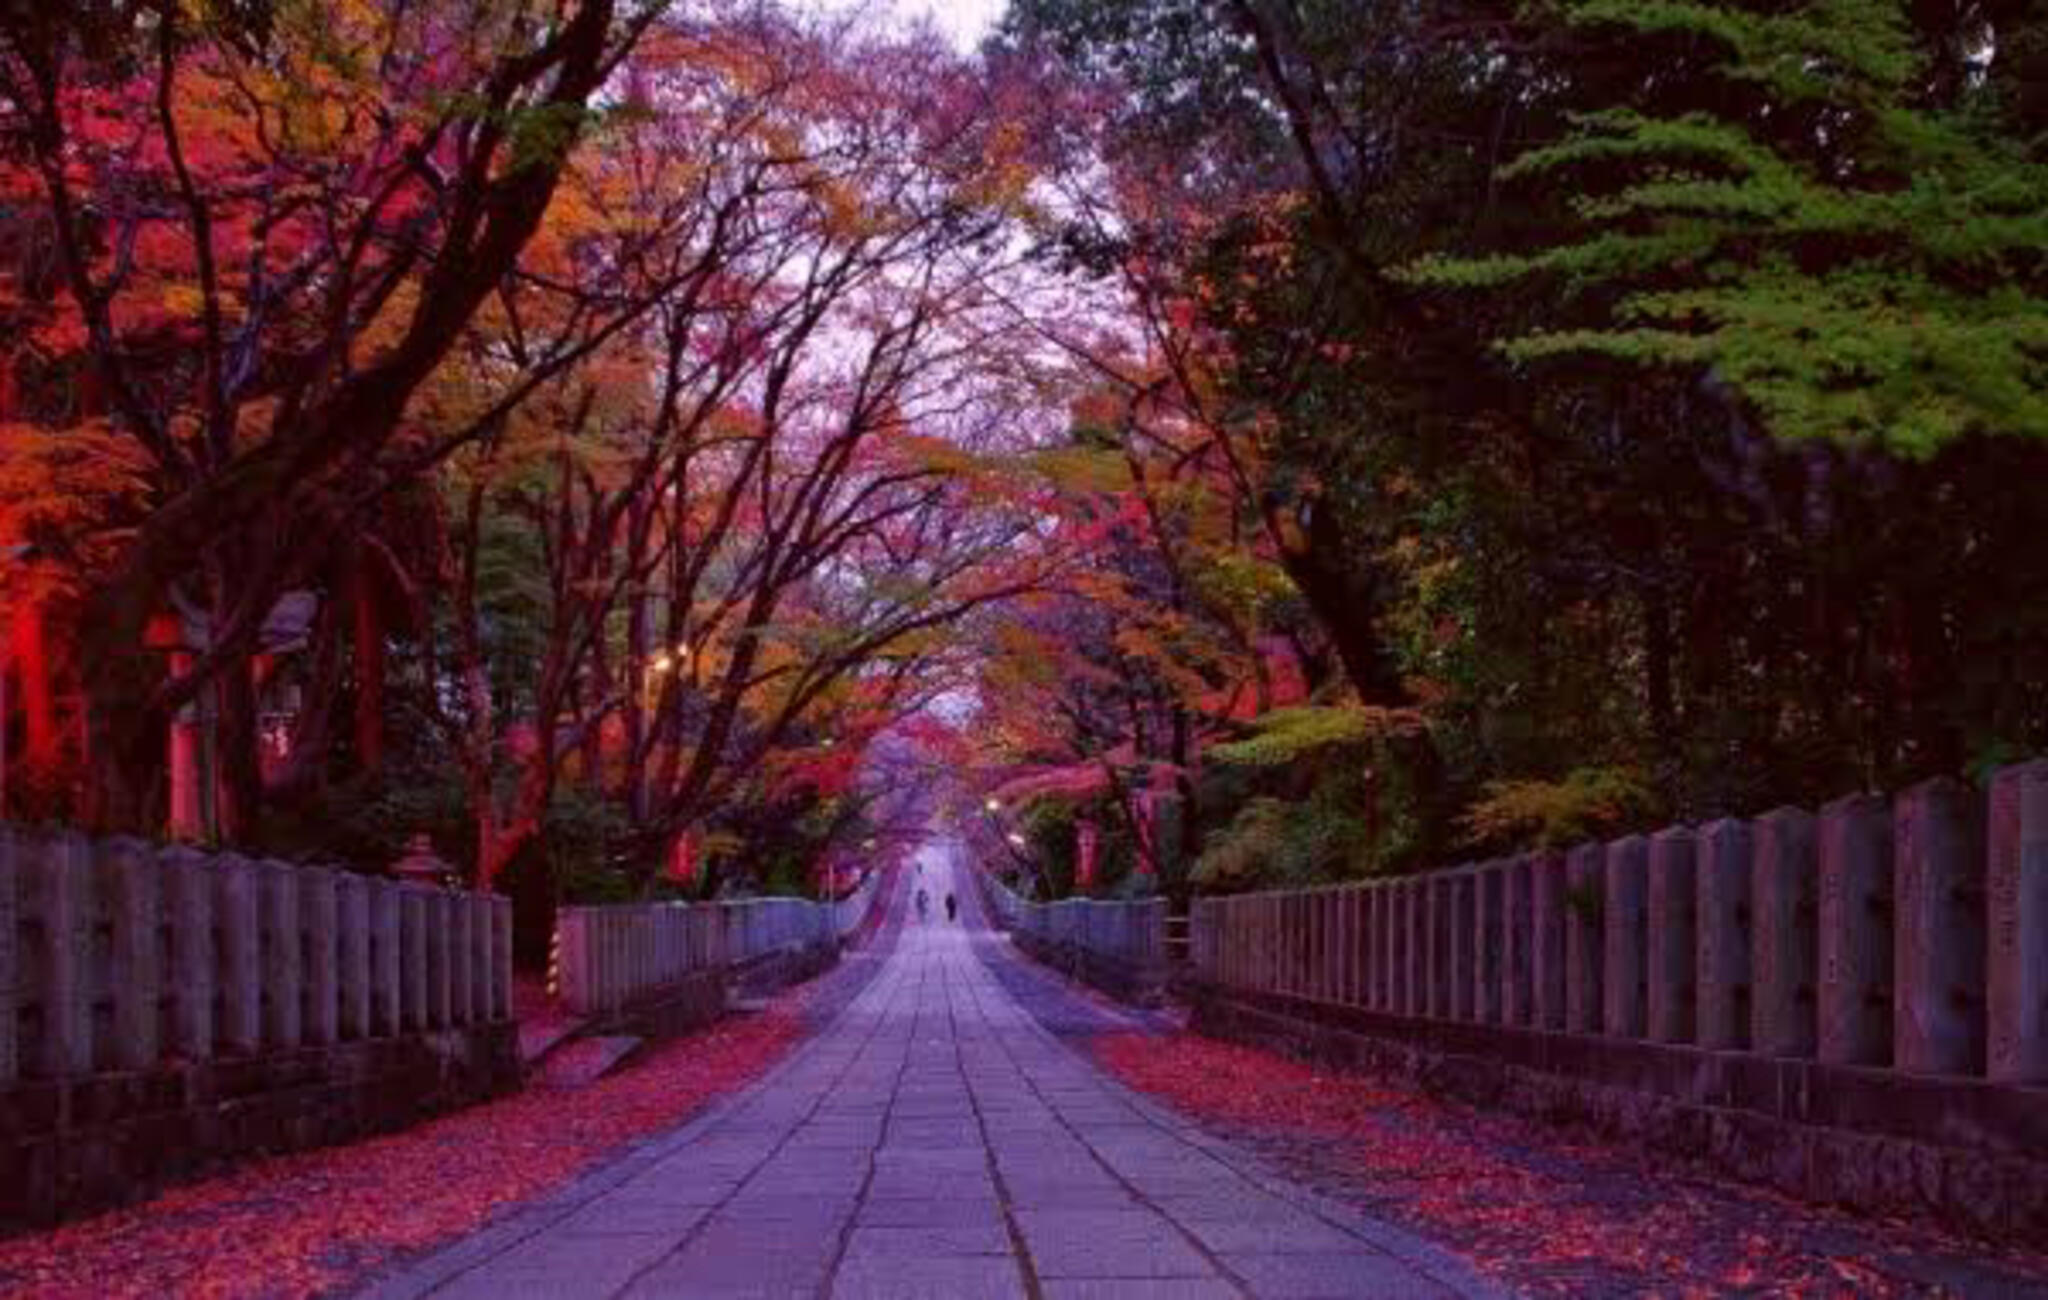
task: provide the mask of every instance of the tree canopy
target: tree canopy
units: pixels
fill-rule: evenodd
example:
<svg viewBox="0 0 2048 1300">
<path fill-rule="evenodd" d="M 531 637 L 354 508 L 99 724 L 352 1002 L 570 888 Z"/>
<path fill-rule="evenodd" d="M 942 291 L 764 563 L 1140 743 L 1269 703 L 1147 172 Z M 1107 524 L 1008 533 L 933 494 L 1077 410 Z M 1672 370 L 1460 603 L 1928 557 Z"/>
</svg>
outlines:
<svg viewBox="0 0 2048 1300">
<path fill-rule="evenodd" d="M 2048 741 L 2048 321 L 2042 295 L 2048 232 L 2048 27 L 2024 4 L 1583 0 L 1525 7 L 1278 0 L 1020 0 L 973 55 L 926 29 L 725 0 L 118 3 L 0 9 L 0 544 L 7 555 L 3 813 L 381 865 L 421 829 L 479 885 L 554 897 L 832 887 L 947 814 L 1039 889 L 1200 891 L 1413 869 L 1473 853 L 1975 769 Z"/>
</svg>

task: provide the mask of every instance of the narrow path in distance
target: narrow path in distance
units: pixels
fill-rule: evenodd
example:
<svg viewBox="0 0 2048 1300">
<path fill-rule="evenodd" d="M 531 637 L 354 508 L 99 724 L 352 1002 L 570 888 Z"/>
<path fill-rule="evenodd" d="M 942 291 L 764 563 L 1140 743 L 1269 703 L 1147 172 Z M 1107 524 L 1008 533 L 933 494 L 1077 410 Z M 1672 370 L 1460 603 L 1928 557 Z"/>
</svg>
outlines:
<svg viewBox="0 0 2048 1300">
<path fill-rule="evenodd" d="M 641 1153 L 624 1173 L 599 1174 L 499 1228 L 426 1260 L 376 1293 L 506 1300 L 513 1296 L 1148 1297 L 1452 1296 L 1493 1294 L 1493 1289 L 1447 1252 L 1262 1173 L 1255 1163 L 1128 1092 L 1048 1033 L 989 967 L 1020 960 L 994 944 L 976 953 L 971 883 L 935 845 L 898 906 L 923 885 L 934 900 L 929 922 L 911 918 L 879 973 L 839 1017 L 752 1089 Z M 942 903 L 949 889 L 965 903 L 961 924 L 947 923 Z"/>
</svg>

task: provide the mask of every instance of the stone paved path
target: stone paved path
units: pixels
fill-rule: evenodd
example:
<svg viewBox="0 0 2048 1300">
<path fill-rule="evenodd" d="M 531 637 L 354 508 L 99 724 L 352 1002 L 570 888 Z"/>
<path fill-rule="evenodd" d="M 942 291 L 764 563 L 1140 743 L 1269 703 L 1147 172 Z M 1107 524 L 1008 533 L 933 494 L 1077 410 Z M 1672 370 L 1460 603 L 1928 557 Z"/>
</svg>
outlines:
<svg viewBox="0 0 2048 1300">
<path fill-rule="evenodd" d="M 881 970 L 840 1017 L 757 1085 L 675 1133 L 387 1282 L 375 1294 L 504 1300 L 519 1296 L 858 1297 L 1174 1297 L 1445 1296 L 1493 1294 L 1461 1261 L 1413 1237 L 1314 1196 L 1121 1088 L 1048 1033 L 983 962 L 1018 962 L 1003 945 L 972 943 L 968 924 L 947 925 L 937 905 L 931 923 L 910 922 Z M 936 900 L 969 887 L 934 853 L 920 879 Z"/>
</svg>

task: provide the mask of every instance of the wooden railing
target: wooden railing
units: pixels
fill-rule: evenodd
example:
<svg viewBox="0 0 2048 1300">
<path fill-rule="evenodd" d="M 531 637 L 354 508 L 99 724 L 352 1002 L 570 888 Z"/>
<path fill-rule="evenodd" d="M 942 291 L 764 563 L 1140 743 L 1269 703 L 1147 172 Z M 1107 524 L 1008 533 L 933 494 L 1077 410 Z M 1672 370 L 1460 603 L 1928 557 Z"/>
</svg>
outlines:
<svg viewBox="0 0 2048 1300">
<path fill-rule="evenodd" d="M 791 898 L 768 898 L 693 904 L 674 902 L 562 908 L 557 921 L 559 993 L 567 1008 L 579 1014 L 612 1012 L 681 984 L 700 972 L 733 969 L 784 950 L 839 944 L 863 925 L 877 898 L 882 873 L 871 871 L 859 889 L 842 901 L 822 902 Z"/>
<path fill-rule="evenodd" d="M 1123 995 L 1146 999 L 1158 996 L 1165 978 L 1167 903 L 1161 898 L 1121 901 L 1070 898 L 1043 904 L 1023 900 L 993 879 L 983 874 L 984 893 L 999 925 L 1013 934 L 1033 954 Z"/>
<path fill-rule="evenodd" d="M 510 1016 L 511 913 L 508 899 L 431 888 L 351 873 L 110 839 L 0 827 L 0 1088 L 20 1079 L 66 1079 L 106 1071 L 146 1070 L 173 1060 L 188 1063 L 503 1021 Z"/>
<path fill-rule="evenodd" d="M 2000 770 L 1983 793 L 1943 778 L 1896 797 L 1852 796 L 1812 813 L 1785 807 L 1751 820 L 1724 820 L 1395 880 L 1333 888 L 1197 900 L 1189 939 L 1193 977 L 1220 986 L 1439 1020 L 1523 1027 L 2012 1083 L 2048 1083 L 2048 760 Z"/>
</svg>

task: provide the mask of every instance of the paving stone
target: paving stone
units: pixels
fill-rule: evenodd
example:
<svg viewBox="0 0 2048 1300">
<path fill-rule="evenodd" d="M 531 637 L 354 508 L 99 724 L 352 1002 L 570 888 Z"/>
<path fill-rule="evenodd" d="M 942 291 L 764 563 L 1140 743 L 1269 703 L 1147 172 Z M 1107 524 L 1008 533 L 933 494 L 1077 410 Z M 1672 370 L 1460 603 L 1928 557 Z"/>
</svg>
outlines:
<svg viewBox="0 0 2048 1300">
<path fill-rule="evenodd" d="M 861 1205 L 854 1219 L 857 1226 L 892 1227 L 949 1226 L 977 1224 L 1000 1218 L 1002 1208 L 993 1200 L 935 1200 L 906 1198 L 897 1200 L 870 1200 Z"/>
<path fill-rule="evenodd" d="M 1369 1245 L 1352 1234 L 1307 1215 L 1298 1213 L 1285 1218 L 1252 1219 L 1232 1218 L 1188 1222 L 1183 1226 L 1212 1252 L 1299 1254 L 1359 1251 Z"/>
<path fill-rule="evenodd" d="M 931 1257 L 987 1255 L 1011 1256 L 1014 1246 L 999 1213 L 994 1212 L 970 1222 L 949 1225 L 881 1226 L 857 1224 L 847 1244 L 846 1258 L 850 1260 L 857 1256 L 897 1261 Z"/>
<path fill-rule="evenodd" d="M 834 1297 L 953 1300 L 1026 1296 L 1023 1241 L 1041 1300 L 1205 1300 L 1244 1293 L 1219 1264 L 1258 1296 L 1447 1295 L 1430 1275 L 1457 1276 L 1459 1262 L 1418 1242 L 1400 1259 L 1290 1202 L 1315 1203 L 1306 1193 L 1270 1194 L 1237 1169 L 1247 1157 L 1106 1078 L 1047 1032 L 1040 1020 L 1122 1030 L 1140 1022 L 1096 1007 L 984 942 L 985 964 L 966 926 L 912 926 L 838 1018 L 751 1091 L 526 1208 L 383 1284 L 378 1296 L 432 1294 L 495 1300 L 534 1296 Z M 1408 1239 L 1373 1220 L 1390 1244 Z"/>
<path fill-rule="evenodd" d="M 1167 1279 L 1049 1279 L 1041 1284 L 1040 1293 L 1044 1300 L 1236 1300 L 1242 1294 L 1236 1286 L 1221 1279 L 1177 1278 Z"/>
<path fill-rule="evenodd" d="M 683 1206 L 619 1194 L 601 1197 L 552 1226 L 546 1235 L 574 1237 L 632 1235 L 663 1235 L 677 1243 L 711 1213 L 711 1206 Z"/>
<path fill-rule="evenodd" d="M 1447 1300 L 1455 1294 L 1426 1276 L 1384 1254 L 1359 1252 L 1327 1252 L 1323 1253 L 1247 1254 L 1224 1256 L 1226 1266 L 1246 1282 L 1257 1296 L 1274 1300 L 1318 1300 L 1368 1296 L 1378 1300 Z"/>
<path fill-rule="evenodd" d="M 1020 1269 L 1014 1258 L 1003 1256 L 913 1258 L 894 1261 L 847 1261 L 835 1276 L 831 1294 L 837 1300 L 961 1300 L 964 1296 L 982 1300 L 1023 1300 L 1027 1294 Z"/>
</svg>

